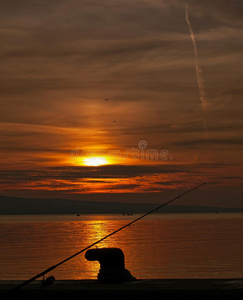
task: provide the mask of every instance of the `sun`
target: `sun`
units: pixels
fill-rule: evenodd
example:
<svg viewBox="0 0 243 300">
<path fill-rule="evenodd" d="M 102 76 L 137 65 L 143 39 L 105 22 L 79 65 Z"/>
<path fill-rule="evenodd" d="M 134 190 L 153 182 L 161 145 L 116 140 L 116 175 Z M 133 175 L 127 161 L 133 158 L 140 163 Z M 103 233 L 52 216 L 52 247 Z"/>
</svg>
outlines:
<svg viewBox="0 0 243 300">
<path fill-rule="evenodd" d="M 86 166 L 97 166 L 110 164 L 110 163 L 106 158 L 102 157 L 87 157 L 89 158 L 84 158 L 83 160 L 83 164 Z"/>
</svg>

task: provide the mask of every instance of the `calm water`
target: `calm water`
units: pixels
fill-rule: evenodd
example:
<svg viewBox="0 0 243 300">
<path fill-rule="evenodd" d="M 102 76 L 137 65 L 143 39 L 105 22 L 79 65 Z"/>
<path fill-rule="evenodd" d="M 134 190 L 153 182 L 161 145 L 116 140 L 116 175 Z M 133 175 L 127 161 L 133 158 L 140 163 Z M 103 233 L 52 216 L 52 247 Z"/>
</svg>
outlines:
<svg viewBox="0 0 243 300">
<path fill-rule="evenodd" d="M 126 268 L 137 278 L 243 278 L 243 214 L 194 214 L 172 215 L 155 214 L 147 217 L 109 238 L 98 245 L 100 247 L 119 247 L 124 251 Z M 68 215 L 45 216 L 0 216 L 0 280 L 28 279 L 71 255 L 136 218 L 138 216 L 106 215 L 88 215 L 84 216 Z M 83 253 L 50 272 L 57 279 L 95 279 L 99 270 L 99 263 L 86 261 Z"/>
</svg>

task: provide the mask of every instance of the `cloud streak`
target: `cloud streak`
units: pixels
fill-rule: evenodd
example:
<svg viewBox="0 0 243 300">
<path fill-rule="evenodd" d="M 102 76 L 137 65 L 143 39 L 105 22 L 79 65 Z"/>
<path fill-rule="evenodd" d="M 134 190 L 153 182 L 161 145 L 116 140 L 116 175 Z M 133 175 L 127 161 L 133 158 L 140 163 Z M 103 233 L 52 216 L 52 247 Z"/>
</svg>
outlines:
<svg viewBox="0 0 243 300">
<path fill-rule="evenodd" d="M 198 58 L 198 53 L 195 36 L 193 31 L 191 25 L 189 17 L 189 5 L 187 2 L 185 5 L 185 19 L 188 25 L 188 26 L 190 33 L 191 38 L 193 45 L 194 53 L 194 57 L 196 73 L 197 80 L 198 84 L 199 92 L 199 96 L 201 103 L 203 111 L 206 111 L 207 109 L 207 105 L 206 92 L 205 92 L 203 80 L 202 75 L 202 71 L 199 65 Z"/>
</svg>

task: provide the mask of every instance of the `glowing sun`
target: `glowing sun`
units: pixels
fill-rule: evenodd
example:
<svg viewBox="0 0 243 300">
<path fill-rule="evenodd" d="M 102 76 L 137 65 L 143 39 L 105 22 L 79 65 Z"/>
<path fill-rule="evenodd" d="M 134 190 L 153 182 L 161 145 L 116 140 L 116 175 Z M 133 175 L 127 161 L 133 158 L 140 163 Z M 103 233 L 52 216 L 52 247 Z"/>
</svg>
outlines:
<svg viewBox="0 0 243 300">
<path fill-rule="evenodd" d="M 106 158 L 102 157 L 91 157 L 87 158 L 84 158 L 83 160 L 83 164 L 86 166 L 97 166 L 109 164 L 109 162 Z"/>
</svg>

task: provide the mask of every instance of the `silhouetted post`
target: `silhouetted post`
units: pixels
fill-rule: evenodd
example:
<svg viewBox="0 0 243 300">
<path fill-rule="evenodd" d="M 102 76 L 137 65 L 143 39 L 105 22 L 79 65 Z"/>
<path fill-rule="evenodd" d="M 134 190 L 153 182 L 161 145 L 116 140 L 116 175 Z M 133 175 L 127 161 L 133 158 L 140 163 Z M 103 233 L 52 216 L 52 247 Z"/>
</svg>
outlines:
<svg viewBox="0 0 243 300">
<path fill-rule="evenodd" d="M 136 280 L 126 268 L 125 270 L 125 265 L 124 254 L 122 250 L 118 248 L 102 248 L 98 249 L 91 249 L 86 251 L 85 258 L 90 261 L 99 261 L 100 265 L 100 269 L 98 275 L 98 280 L 101 282 L 113 283 L 116 282 L 125 282 L 132 281 Z"/>
</svg>

